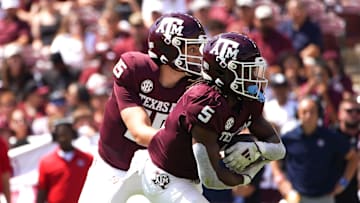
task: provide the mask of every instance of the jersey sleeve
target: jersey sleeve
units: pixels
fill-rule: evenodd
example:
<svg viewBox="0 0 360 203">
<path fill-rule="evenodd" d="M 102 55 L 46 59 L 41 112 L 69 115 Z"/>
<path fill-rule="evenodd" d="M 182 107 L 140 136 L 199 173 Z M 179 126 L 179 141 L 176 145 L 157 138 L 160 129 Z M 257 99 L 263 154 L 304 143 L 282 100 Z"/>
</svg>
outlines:
<svg viewBox="0 0 360 203">
<path fill-rule="evenodd" d="M 121 112 L 121 110 L 129 107 L 139 106 L 142 106 L 141 99 L 137 92 L 131 90 L 123 86 L 120 86 L 115 83 L 113 87 L 113 95 L 116 99 L 116 101 L 118 108 Z"/>
<path fill-rule="evenodd" d="M 123 54 L 113 69 L 113 77 L 117 85 L 126 87 L 131 88 L 134 83 L 135 69 L 136 63 L 131 60 L 135 60 L 136 59 L 130 55 L 132 54 L 128 53 L 124 53 L 126 54 Z"/>
<path fill-rule="evenodd" d="M 137 81 L 135 77 L 136 73 L 136 59 L 130 53 L 126 53 L 121 56 L 118 62 L 113 69 L 114 82 L 113 89 L 113 93 L 116 99 L 119 110 L 129 107 L 137 106 L 141 106 L 141 99 L 139 95 L 139 91 L 137 85 Z"/>
<path fill-rule="evenodd" d="M 218 98 L 205 95 L 203 96 L 196 95 L 186 94 L 184 98 L 186 104 L 185 109 L 183 113 L 185 117 L 185 121 L 187 125 L 187 131 L 190 132 L 193 126 L 196 125 L 200 126 L 204 128 L 209 129 L 215 132 L 221 132 L 222 130 L 223 117 L 221 115 L 222 110 L 221 109 L 221 102 Z"/>
</svg>

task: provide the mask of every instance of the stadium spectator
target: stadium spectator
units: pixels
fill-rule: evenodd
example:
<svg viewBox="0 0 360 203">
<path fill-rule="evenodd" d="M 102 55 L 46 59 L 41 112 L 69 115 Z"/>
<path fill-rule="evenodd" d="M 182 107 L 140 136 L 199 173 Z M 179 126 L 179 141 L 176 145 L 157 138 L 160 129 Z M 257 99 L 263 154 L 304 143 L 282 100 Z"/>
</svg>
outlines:
<svg viewBox="0 0 360 203">
<path fill-rule="evenodd" d="M 41 0 L 36 3 L 36 10 L 31 16 L 32 18 L 30 22 L 31 28 L 32 38 L 33 36 L 32 46 L 35 50 L 39 50 L 40 53 L 44 53 L 48 54 L 50 50 L 50 46 L 60 26 L 61 21 L 62 17 L 59 11 L 56 7 L 55 1 L 51 0 Z"/>
<path fill-rule="evenodd" d="M 65 96 L 65 91 L 63 90 L 57 90 L 51 92 L 48 97 L 48 101 L 45 105 L 45 115 L 34 119 L 31 126 L 32 133 L 35 135 L 40 135 L 48 133 L 52 132 L 51 131 L 49 127 L 51 126 L 51 121 L 55 119 L 56 118 L 61 118 L 66 117 L 67 110 L 67 106 Z"/>
<path fill-rule="evenodd" d="M 93 110 L 93 118 L 96 124 L 96 125 L 98 129 L 101 125 L 103 121 L 103 116 L 104 114 L 106 101 L 107 101 L 110 94 L 111 88 L 112 83 L 109 83 L 108 79 L 103 75 L 97 73 L 92 75 L 89 79 L 86 84 L 87 89 L 89 90 L 90 96 L 90 105 Z"/>
<path fill-rule="evenodd" d="M 342 95 L 342 98 L 349 98 L 353 96 L 354 92 L 353 87 L 353 83 L 349 75 L 345 73 L 343 61 L 340 55 L 341 54 L 334 50 L 328 50 L 323 53 L 323 58 L 330 70 L 332 76 L 330 80 L 330 85 L 334 90 Z"/>
<path fill-rule="evenodd" d="M 141 10 L 142 16 L 144 23 L 147 28 L 150 28 L 153 23 L 163 14 L 165 13 L 165 11 L 163 1 L 159 0 L 144 0 L 142 1 Z"/>
<path fill-rule="evenodd" d="M 49 85 L 50 89 L 53 91 L 58 90 L 62 90 L 66 89 L 69 85 L 77 80 L 78 76 L 78 72 L 73 69 L 72 69 L 67 65 L 64 62 L 62 57 L 60 53 L 58 52 L 59 53 L 54 53 L 50 54 L 49 60 L 52 64 L 52 68 L 43 72 L 42 74 L 42 78 L 45 83 Z"/>
<path fill-rule="evenodd" d="M 236 20 L 236 16 L 234 10 L 234 9 L 236 5 L 236 0 L 215 0 L 209 12 L 209 18 L 218 20 L 222 22 L 223 24 L 228 25 Z"/>
<path fill-rule="evenodd" d="M 323 124 L 327 126 L 333 125 L 337 122 L 337 118 L 336 113 L 340 102 L 342 98 L 342 93 L 334 90 L 332 86 L 330 86 L 331 72 L 329 68 L 323 60 L 315 60 L 308 65 L 307 69 L 308 81 L 302 85 L 299 90 L 298 98 L 300 99 L 309 96 L 309 95 L 319 97 L 323 111 L 320 116 L 323 120 Z"/>
<path fill-rule="evenodd" d="M 107 80 L 110 81 L 112 80 L 112 70 L 117 61 L 116 60 L 116 55 L 111 49 L 110 51 L 110 47 L 106 47 L 106 49 L 102 50 L 98 50 L 94 59 L 96 62 L 92 64 L 83 70 L 80 75 L 78 81 L 81 85 L 85 85 L 92 76 L 93 75 L 99 74 L 106 77 Z"/>
<path fill-rule="evenodd" d="M 77 133 L 74 129 L 71 122 L 64 120 L 58 120 L 54 125 L 52 132 L 54 142 L 58 143 L 59 147 L 42 158 L 39 165 L 39 176 L 37 190 L 37 196 L 36 203 L 43 203 L 47 202 L 52 203 L 77 203 L 82 188 L 85 180 L 87 171 L 91 164 L 92 160 L 92 156 L 77 149 L 72 144 L 72 140 L 77 137 Z"/>
<path fill-rule="evenodd" d="M 0 136 L 0 183 L 0 194 L 3 194 L 7 203 L 12 203 L 11 198 L 10 182 L 10 178 L 12 174 L 12 169 L 8 155 L 8 145 L 6 141 Z"/>
<path fill-rule="evenodd" d="M 211 2 L 208 0 L 193 0 L 189 5 L 189 10 L 191 14 L 192 15 L 200 21 L 204 28 L 206 33 L 208 33 L 208 30 L 209 22 L 211 19 L 209 17 L 209 11 L 211 7 Z"/>
<path fill-rule="evenodd" d="M 318 125 L 320 105 L 312 98 L 306 97 L 299 102 L 298 111 L 298 116 L 300 123 L 296 128 L 286 133 L 281 137 L 287 151 L 284 161 L 285 168 L 284 172 L 280 166 L 280 161 L 271 162 L 273 172 L 280 191 L 284 198 L 289 202 L 314 203 L 335 203 L 334 195 L 341 193 L 356 172 L 358 159 L 355 150 L 351 148 L 349 143 L 344 136 L 336 133 L 327 128 Z M 339 174 L 340 170 L 338 164 L 345 160 L 348 161 L 342 174 Z"/>
<path fill-rule="evenodd" d="M 88 107 L 90 104 L 90 95 L 85 85 L 82 85 L 76 82 L 73 82 L 67 87 L 65 95 L 66 100 L 68 107 L 68 112 L 66 113 L 70 113 L 73 111 L 77 108 L 81 106 L 83 106 Z"/>
<path fill-rule="evenodd" d="M 346 137 L 347 140 L 353 149 L 354 149 L 358 152 L 359 148 L 358 143 L 359 145 L 360 125 L 360 105 L 355 99 L 347 98 L 349 99 L 342 100 L 339 107 L 338 116 L 339 123 L 336 129 L 337 132 Z M 357 193 L 358 193 L 358 175 L 356 172 L 353 177 L 348 179 L 348 184 L 343 186 L 345 187 L 344 191 L 339 194 L 335 196 L 336 200 L 336 203 L 360 203 Z M 339 165 L 340 169 L 339 171 L 340 175 L 343 174 L 346 167 L 347 162 L 345 161 Z"/>
<path fill-rule="evenodd" d="M 122 20 L 128 20 L 131 14 L 135 13 L 140 12 L 139 0 L 127 0 L 123 1 L 113 0 L 109 0 L 111 1 L 107 1 L 107 3 L 106 7 L 114 10 L 120 18 Z M 179 5 L 175 5 L 173 6 L 177 6 Z"/>
<path fill-rule="evenodd" d="M 210 19 L 208 23 L 207 31 L 207 35 L 210 39 L 211 38 L 226 31 L 226 26 L 222 21 L 215 19 Z"/>
<path fill-rule="evenodd" d="M 281 73 L 277 73 L 270 76 L 269 81 L 269 85 L 272 91 L 273 98 L 265 102 L 263 112 L 264 117 L 271 123 L 278 132 L 283 132 L 285 127 L 287 123 L 292 122 L 296 120 L 296 113 L 298 102 L 296 98 L 291 98 L 289 85 L 288 81 L 285 76 Z M 274 181 L 271 168 L 269 165 L 266 165 L 258 187 L 259 192 L 261 195 L 262 202 L 273 203 L 277 202 L 281 199 L 281 195 L 278 190 L 277 186 Z"/>
<path fill-rule="evenodd" d="M 227 29 L 225 29 L 229 32 L 236 32 L 244 34 L 248 34 L 255 28 L 254 25 L 254 14 L 255 4 L 254 0 L 237 0 L 236 3 L 235 9 L 235 13 L 237 17 L 236 21 L 233 22 L 227 25 Z"/>
<path fill-rule="evenodd" d="M 85 24 L 81 19 L 78 12 L 72 11 L 62 18 L 62 21 L 57 33 L 50 47 L 51 53 L 55 53 L 59 52 L 63 59 L 65 64 L 69 66 L 75 70 L 80 71 L 85 68 L 83 67 L 88 61 L 94 49 L 95 43 L 91 44 L 86 44 L 89 42 L 88 40 L 93 34 L 89 32 L 85 29 Z"/>
<path fill-rule="evenodd" d="M 12 111 L 16 108 L 17 104 L 16 98 L 14 92 L 10 90 L 5 90 L 7 89 L 0 91 L 0 126 L 4 127 L 8 125 Z"/>
<path fill-rule="evenodd" d="M 99 127 L 95 121 L 94 118 L 95 117 L 94 113 L 90 107 L 86 107 L 82 106 L 75 109 L 72 115 L 74 122 L 73 121 L 74 129 L 77 131 L 78 137 L 74 142 L 74 146 L 83 151 L 89 153 L 93 155 L 96 155 L 98 150 L 99 133 Z"/>
<path fill-rule="evenodd" d="M 287 3 L 287 13 L 290 18 L 290 20 L 283 22 L 280 26 L 280 31 L 290 38 L 293 46 L 296 51 L 302 58 L 306 57 L 311 57 L 316 58 L 321 56 L 321 52 L 323 48 L 322 34 L 319 25 L 311 21 L 307 13 L 306 6 L 304 2 L 300 0 L 289 0 Z"/>
<path fill-rule="evenodd" d="M 0 20 L 0 46 L 2 47 L 4 46 L 12 43 L 20 45 L 25 45 L 30 42 L 31 35 L 30 32 L 30 28 L 28 24 L 20 19 L 16 13 L 20 10 L 21 2 L 20 0 L 3 0 L 1 3 L 2 15 L 3 15 Z"/>
<path fill-rule="evenodd" d="M 17 101 L 21 101 L 23 99 L 24 89 L 25 85 L 30 81 L 34 79 L 31 72 L 31 68 L 25 62 L 22 53 L 23 47 L 19 45 L 14 44 L 10 44 L 5 46 L 3 52 L 3 57 L 1 72 L 2 87 L 8 89 L 12 91 L 16 94 Z"/>
<path fill-rule="evenodd" d="M 259 47 L 260 50 L 263 56 L 266 60 L 269 67 L 276 65 L 277 59 L 282 53 L 290 52 L 294 51 L 291 42 L 289 38 L 276 30 L 276 23 L 272 8 L 268 5 L 264 4 L 256 7 L 255 12 L 255 16 L 254 21 L 255 29 L 249 33 L 249 35 Z"/>
<path fill-rule="evenodd" d="M 129 31 L 128 30 L 128 21 L 124 20 L 120 21 L 121 20 L 120 18 L 116 12 L 113 7 L 111 7 L 107 6 L 102 12 L 96 23 L 96 41 L 95 50 L 98 51 L 108 50 L 112 48 L 112 43 L 125 32 Z M 119 26 L 123 24 L 125 25 L 121 26 Z"/>
<path fill-rule="evenodd" d="M 265 118 L 280 132 L 283 126 L 288 122 L 296 119 L 297 100 L 290 97 L 290 91 L 288 82 L 285 76 L 281 73 L 273 74 L 269 79 L 269 85 L 272 91 L 274 97 L 266 102 L 265 101 L 263 113 Z"/>
<path fill-rule="evenodd" d="M 140 13 L 134 13 L 130 15 L 129 19 L 130 29 L 129 27 L 129 32 L 126 37 L 119 38 L 114 44 L 112 49 L 116 55 L 116 61 L 119 59 L 122 54 L 131 51 L 139 51 L 143 53 L 147 53 L 148 47 L 147 41 L 148 31 L 146 27 L 145 27 Z"/>
<path fill-rule="evenodd" d="M 299 92 L 300 87 L 307 81 L 305 70 L 302 59 L 301 58 L 298 54 L 294 53 L 284 53 L 280 55 L 279 54 L 278 63 L 278 64 L 280 68 L 280 72 L 284 74 L 288 82 L 291 94 L 291 98 L 296 99 L 297 99 Z"/>
<path fill-rule="evenodd" d="M 9 129 L 13 132 L 13 137 L 12 135 L 9 139 L 10 148 L 13 148 L 21 146 L 27 144 L 29 144 L 28 137 L 31 133 L 30 129 L 30 125 L 28 121 L 26 120 L 26 116 L 24 112 L 23 111 L 19 109 L 15 109 L 11 114 L 9 125 Z"/>
<path fill-rule="evenodd" d="M 22 101 L 18 104 L 17 108 L 22 110 L 25 114 L 25 117 L 28 124 L 31 125 L 35 118 L 37 118 L 45 116 L 45 106 L 47 102 L 49 90 L 48 86 L 42 84 L 35 81 L 29 81 L 24 88 L 24 96 Z"/>
<path fill-rule="evenodd" d="M 148 24 L 146 24 L 148 28 L 163 14 L 170 13 L 176 13 L 174 12 L 181 13 L 187 13 L 188 9 L 187 8 L 187 0 L 142 0 L 141 13 L 142 11 L 143 20 L 148 22 Z"/>
</svg>

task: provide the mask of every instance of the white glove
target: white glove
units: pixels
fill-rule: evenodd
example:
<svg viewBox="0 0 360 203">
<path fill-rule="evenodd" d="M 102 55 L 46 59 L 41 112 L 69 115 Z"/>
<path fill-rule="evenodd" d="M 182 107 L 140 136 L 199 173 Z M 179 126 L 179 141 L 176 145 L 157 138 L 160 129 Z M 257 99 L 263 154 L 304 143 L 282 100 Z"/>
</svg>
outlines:
<svg viewBox="0 0 360 203">
<path fill-rule="evenodd" d="M 226 149 L 225 150 L 225 156 L 223 160 L 224 163 L 227 168 L 236 172 L 240 172 L 242 171 L 249 165 L 258 159 L 261 155 L 256 144 L 253 142 L 237 142 L 237 143 Z"/>
</svg>

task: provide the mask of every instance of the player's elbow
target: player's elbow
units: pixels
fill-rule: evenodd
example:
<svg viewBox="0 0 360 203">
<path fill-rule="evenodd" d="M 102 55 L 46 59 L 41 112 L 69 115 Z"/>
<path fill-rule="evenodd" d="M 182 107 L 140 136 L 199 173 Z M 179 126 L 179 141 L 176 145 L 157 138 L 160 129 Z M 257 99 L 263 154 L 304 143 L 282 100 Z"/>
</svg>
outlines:
<svg viewBox="0 0 360 203">
<path fill-rule="evenodd" d="M 138 144 L 142 146 L 147 147 L 149 144 L 151 140 L 151 139 L 148 135 L 140 134 L 135 134 L 137 133 L 133 134 L 134 141 Z"/>
<path fill-rule="evenodd" d="M 157 133 L 158 129 L 156 129 L 149 127 L 148 129 L 147 127 L 142 129 L 137 130 L 133 130 L 132 133 L 133 138 L 136 143 L 145 147 L 147 147 L 150 143 L 151 140 L 153 136 Z"/>
</svg>

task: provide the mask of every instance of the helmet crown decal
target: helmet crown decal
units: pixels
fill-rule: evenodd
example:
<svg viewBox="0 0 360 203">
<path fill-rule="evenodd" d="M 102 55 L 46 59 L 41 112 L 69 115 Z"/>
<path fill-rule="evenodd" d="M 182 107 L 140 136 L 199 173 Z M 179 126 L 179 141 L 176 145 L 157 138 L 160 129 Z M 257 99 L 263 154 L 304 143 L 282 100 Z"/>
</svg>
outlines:
<svg viewBox="0 0 360 203">
<path fill-rule="evenodd" d="M 164 35 L 165 39 L 165 43 L 169 44 L 171 43 L 171 39 L 173 35 L 179 36 L 183 36 L 183 32 L 184 26 L 183 27 L 184 20 L 178 18 L 172 17 L 166 17 L 162 19 L 158 27 L 155 32 L 157 33 L 161 33 Z"/>
</svg>

